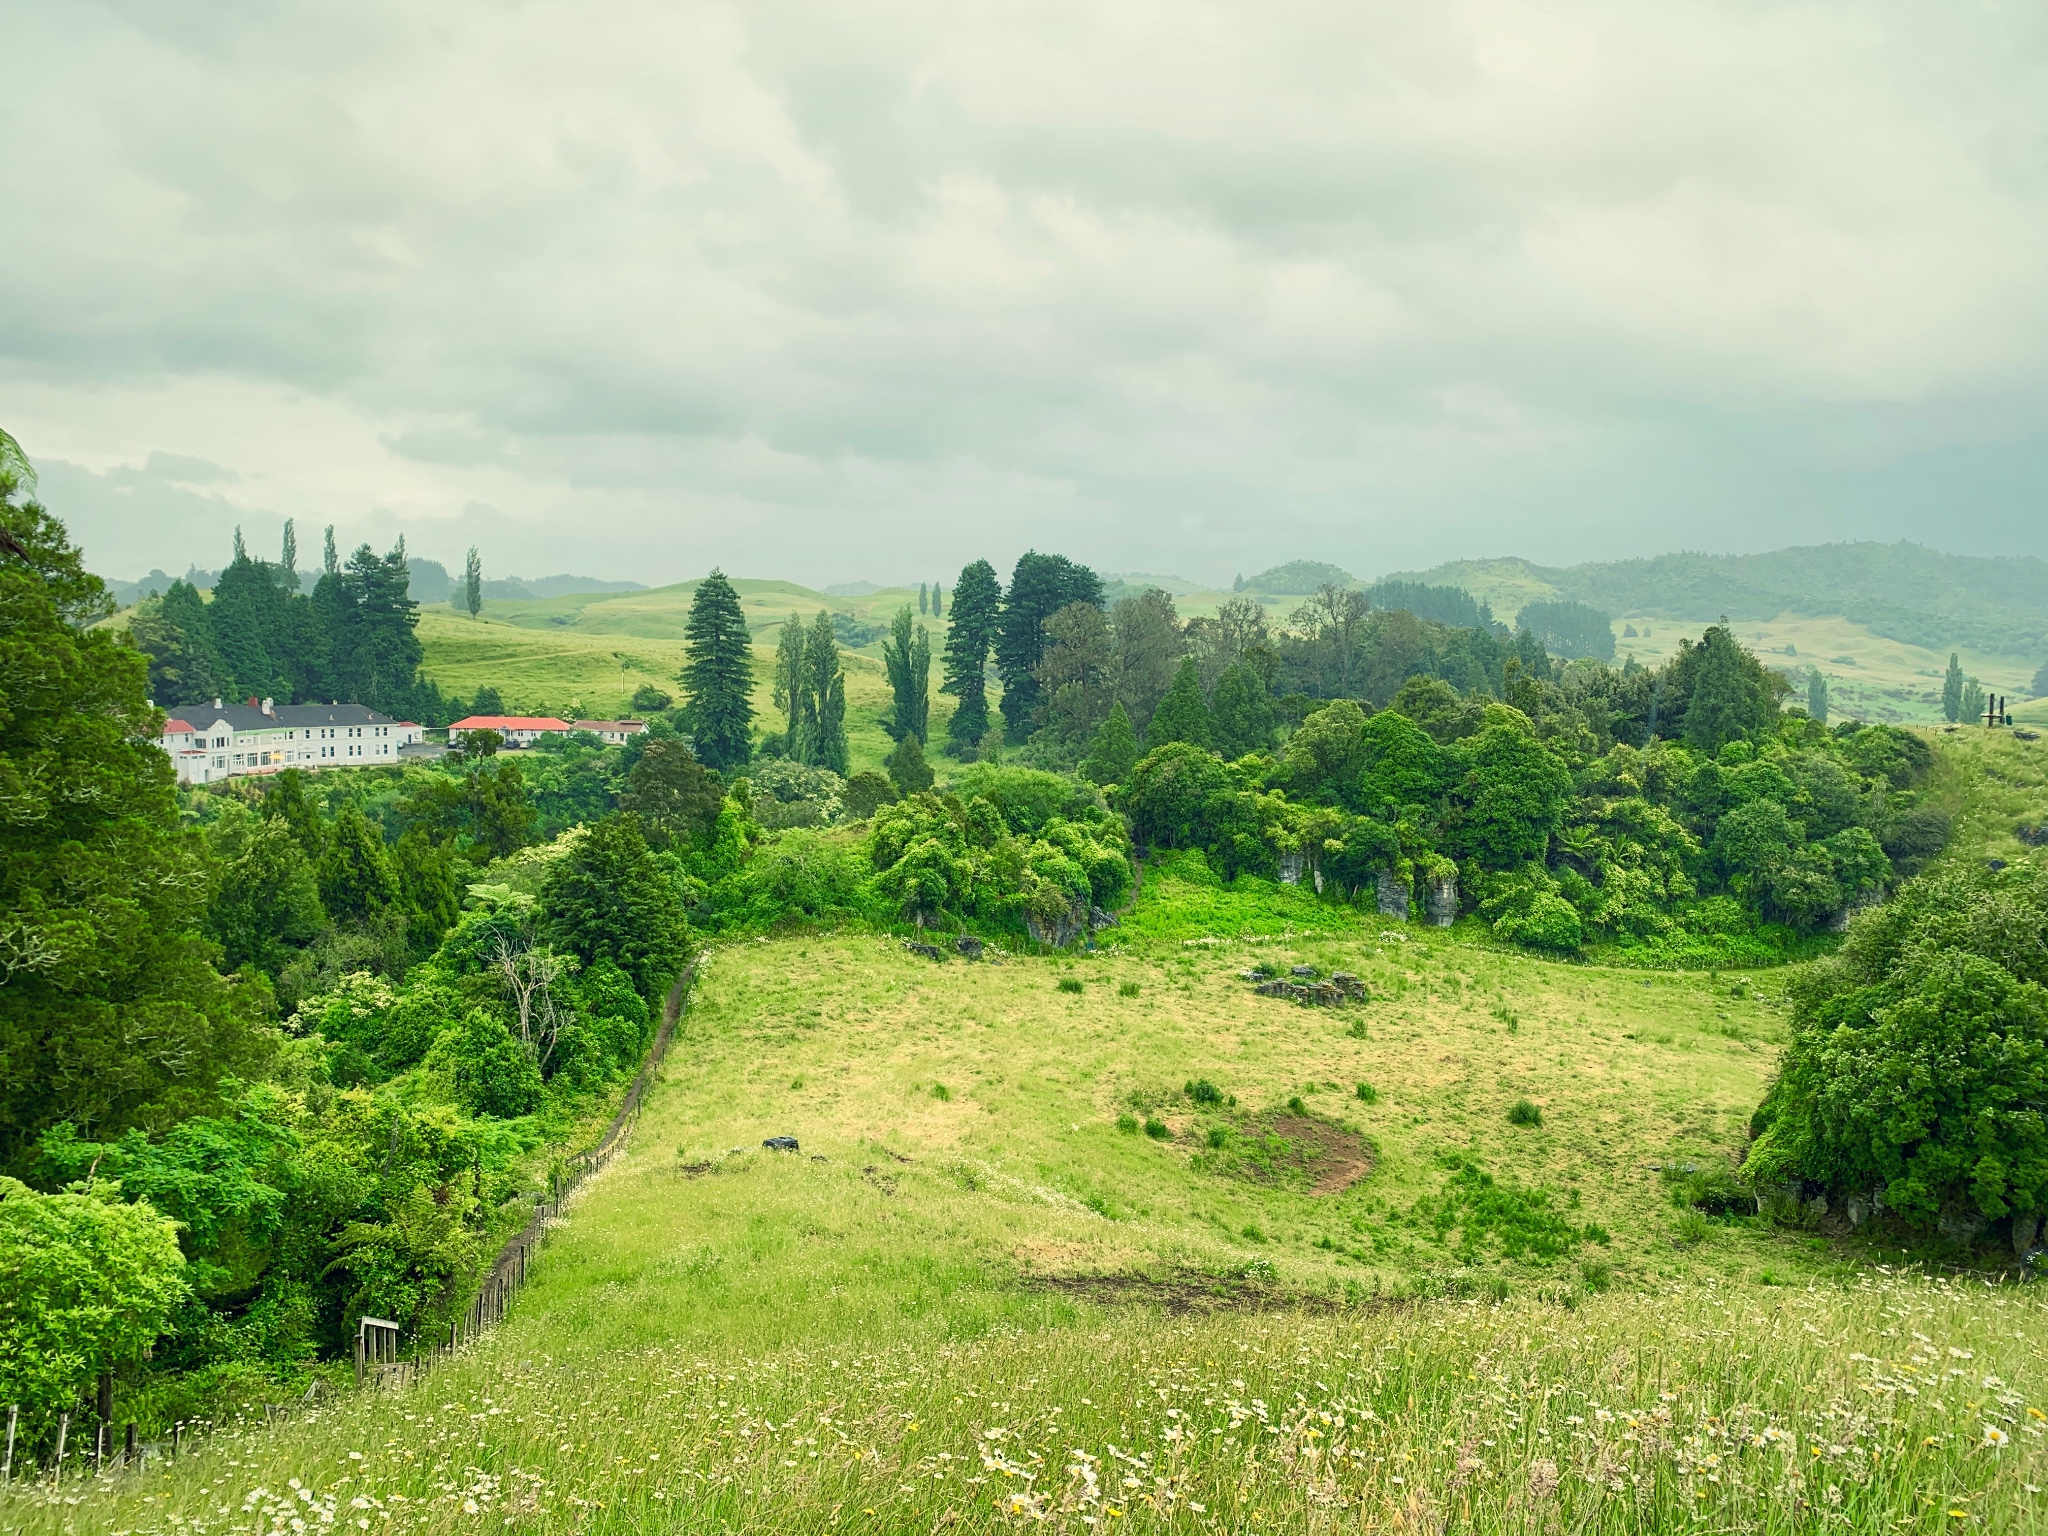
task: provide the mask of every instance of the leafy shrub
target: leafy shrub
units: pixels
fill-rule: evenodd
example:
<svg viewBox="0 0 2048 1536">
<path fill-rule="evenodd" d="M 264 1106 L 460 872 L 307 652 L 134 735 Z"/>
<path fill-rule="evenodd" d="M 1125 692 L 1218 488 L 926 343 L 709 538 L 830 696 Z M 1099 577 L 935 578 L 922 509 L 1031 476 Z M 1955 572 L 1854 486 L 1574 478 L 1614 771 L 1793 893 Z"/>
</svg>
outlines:
<svg viewBox="0 0 2048 1536">
<path fill-rule="evenodd" d="M 1137 1117 L 1127 1112 L 1119 1114 L 1116 1124 L 1119 1131 L 1128 1134 L 1134 1134 L 1140 1129 L 1140 1123 Z"/>
<path fill-rule="evenodd" d="M 1377 1103 L 1379 1096 L 1378 1090 L 1371 1084 L 1367 1082 L 1359 1082 L 1356 1086 L 1356 1096 L 1359 1101 L 1368 1104 Z"/>
<path fill-rule="evenodd" d="M 1510 1124 L 1520 1127 L 1538 1127 L 1544 1122 L 1540 1108 L 1530 1100 L 1523 1098 L 1516 1101 L 1507 1112 L 1507 1118 Z"/>
<path fill-rule="evenodd" d="M 831 825 L 841 819 L 845 809 L 846 781 L 830 769 L 807 765 L 786 758 L 763 760 L 752 767 L 750 777 L 753 792 L 752 813 L 758 825 L 770 830 Z"/>
<path fill-rule="evenodd" d="M 1206 1134 L 1207 1145 L 1214 1150 L 1221 1150 L 1227 1147 L 1232 1139 L 1233 1133 L 1230 1128 L 1223 1126 L 1212 1126 Z"/>
<path fill-rule="evenodd" d="M 2039 1107 L 2048 1101 L 2048 953 L 2039 936 L 2048 929 L 2048 867 L 2032 862 L 1997 871 L 1971 867 L 1939 870 L 1909 882 L 1894 900 L 1855 919 L 1840 955 L 1810 967 L 1792 984 L 1793 1036 L 1776 1079 L 1751 1123 L 1755 1137 L 1742 1173 L 1760 1189 L 1799 1178 L 1839 1196 L 1878 1194 L 1899 1219 L 1916 1229 L 1973 1230 L 1994 1222 L 2035 1218 L 2048 1206 L 2048 1124 Z"/>
<path fill-rule="evenodd" d="M 1212 1082 L 1206 1079 L 1188 1081 L 1183 1091 L 1186 1097 L 1194 1103 L 1204 1107 L 1220 1105 L 1224 1098 L 1222 1091 Z"/>
<path fill-rule="evenodd" d="M 1144 1123 L 1143 1129 L 1147 1136 L 1156 1140 L 1163 1140 L 1169 1138 L 1172 1133 L 1169 1125 L 1156 1117 L 1148 1117 Z"/>
</svg>

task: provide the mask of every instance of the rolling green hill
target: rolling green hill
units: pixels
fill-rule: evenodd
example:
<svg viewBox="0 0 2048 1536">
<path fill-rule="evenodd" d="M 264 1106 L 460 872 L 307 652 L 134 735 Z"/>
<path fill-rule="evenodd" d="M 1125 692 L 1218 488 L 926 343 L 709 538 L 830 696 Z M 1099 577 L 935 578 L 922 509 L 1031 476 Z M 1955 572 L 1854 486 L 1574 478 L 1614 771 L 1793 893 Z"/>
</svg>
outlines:
<svg viewBox="0 0 2048 1536">
<path fill-rule="evenodd" d="M 1409 929 L 1250 880 L 1222 889 L 1189 864 L 1154 865 L 1134 909 L 1094 954 L 922 960 L 890 936 L 849 931 L 738 939 L 706 955 L 693 1003 L 625 1157 L 577 1198 L 507 1323 L 415 1388 L 347 1395 L 273 1427 L 259 1420 L 139 1474 L 13 1495 L 9 1526 L 41 1536 L 287 1528 L 291 1517 L 393 1531 L 696 1532 L 1261 1531 L 2039 1530 L 2048 1331 L 2031 1288 L 1929 1276 L 1839 1225 L 1779 1226 L 1676 1204 L 1672 1175 L 1732 1162 L 1785 1035 L 1781 976 L 1625 972 L 1498 951 L 1475 931 Z M 1944 783 L 1967 795 L 1994 769 L 2004 797 L 1965 829 L 1970 851 L 2043 792 L 2027 743 L 1942 737 Z M 1252 964 L 1355 972 L 1372 1000 L 1322 1011 L 1256 995 L 1241 973 Z"/>
<path fill-rule="evenodd" d="M 2048 563 L 2032 557 L 1989 559 L 1942 554 L 1917 544 L 1865 542 L 1791 548 L 1758 555 L 1679 554 L 1560 568 L 1514 559 L 1453 562 L 1407 578 L 1463 586 L 1509 619 L 1527 601 L 1550 596 L 1577 600 L 1614 614 L 1767 620 L 1787 613 L 1811 617 L 1836 615 L 1887 639 L 1942 653 L 1955 648 L 2015 657 L 2048 657 Z"/>
</svg>

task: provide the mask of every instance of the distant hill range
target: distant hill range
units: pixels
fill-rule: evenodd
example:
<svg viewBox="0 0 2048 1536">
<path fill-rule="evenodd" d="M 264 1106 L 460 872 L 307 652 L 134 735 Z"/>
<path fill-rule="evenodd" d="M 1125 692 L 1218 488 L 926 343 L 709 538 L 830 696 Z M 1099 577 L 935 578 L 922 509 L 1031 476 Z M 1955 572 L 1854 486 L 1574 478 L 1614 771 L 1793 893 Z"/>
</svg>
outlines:
<svg viewBox="0 0 2048 1536">
<path fill-rule="evenodd" d="M 559 574 L 535 578 L 486 578 L 482 590 L 484 600 L 539 600 L 582 593 L 618 593 L 647 590 L 643 583 L 601 579 L 570 574 Z M 154 593 L 161 595 L 177 578 L 201 589 L 211 589 L 220 573 L 191 566 L 180 579 L 157 569 L 133 581 L 107 580 L 107 587 L 117 603 L 125 607 Z M 409 593 L 417 603 L 437 603 L 449 600 L 456 580 L 439 561 L 412 555 L 408 560 L 410 574 Z M 319 579 L 319 570 L 298 572 L 301 591 L 310 592 Z"/>
<path fill-rule="evenodd" d="M 1986 558 L 1947 555 L 1915 544 L 1862 542 L 1790 548 L 1756 555 L 1677 554 L 1558 568 L 1513 558 L 1453 562 L 1387 579 L 1461 587 L 1510 623 L 1529 602 L 1569 600 L 1619 616 L 1643 614 L 1700 620 L 1725 614 L 1733 620 L 1768 620 L 1784 614 L 1839 615 L 1882 636 L 1939 651 L 1960 645 L 2018 657 L 2048 654 L 2048 563 L 2034 557 Z"/>
</svg>

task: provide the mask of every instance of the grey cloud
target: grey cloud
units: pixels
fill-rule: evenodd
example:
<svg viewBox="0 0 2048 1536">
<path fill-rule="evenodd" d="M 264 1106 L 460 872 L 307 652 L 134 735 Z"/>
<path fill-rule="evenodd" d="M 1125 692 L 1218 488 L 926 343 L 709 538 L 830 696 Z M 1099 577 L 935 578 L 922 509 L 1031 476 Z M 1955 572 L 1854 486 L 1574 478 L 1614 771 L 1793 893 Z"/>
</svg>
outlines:
<svg viewBox="0 0 2048 1536">
<path fill-rule="evenodd" d="M 11 142 L 36 142 L 16 192 L 40 214 L 0 251 L 0 386 L 36 386 L 44 436 L 76 463 L 136 462 L 149 441 L 225 466 L 236 500 L 154 501 L 165 527 L 262 508 L 446 550 L 487 503 L 501 569 L 567 558 L 644 578 L 728 566 L 826 579 L 864 565 L 876 540 L 919 540 L 942 562 L 1056 543 L 1109 565 L 1153 568 L 1173 554 L 1210 577 L 1299 553 L 1370 570 L 1511 549 L 1550 559 L 1853 534 L 2048 552 L 2037 479 L 2048 392 L 2048 24 L 2037 10 L 1994 4 L 1966 27 L 1926 3 L 1487 6 L 1287 3 L 1185 14 L 1018 3 L 964 14 L 953 7 L 477 4 L 266 9 L 17 6 L 10 47 L 26 63 L 0 113 Z M 205 384 L 252 419 L 171 420 L 180 392 Z M 115 426 L 107 390 L 158 400 Z M 73 486 L 97 509 L 117 487 L 88 477 Z"/>
</svg>

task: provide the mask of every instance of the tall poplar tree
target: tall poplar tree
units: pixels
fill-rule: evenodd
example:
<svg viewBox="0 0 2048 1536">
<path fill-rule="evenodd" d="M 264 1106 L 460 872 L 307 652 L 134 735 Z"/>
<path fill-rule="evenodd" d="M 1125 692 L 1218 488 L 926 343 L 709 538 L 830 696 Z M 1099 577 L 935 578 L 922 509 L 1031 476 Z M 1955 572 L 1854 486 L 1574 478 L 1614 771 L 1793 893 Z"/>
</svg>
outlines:
<svg viewBox="0 0 2048 1536">
<path fill-rule="evenodd" d="M 1816 668 L 1810 668 L 1807 697 L 1808 716 L 1817 722 L 1825 724 L 1829 717 L 1828 685 L 1825 676 Z"/>
<path fill-rule="evenodd" d="M 884 724 L 892 739 L 900 741 L 907 735 L 914 735 L 921 744 L 927 739 L 931 662 L 929 634 L 923 625 L 914 625 L 907 603 L 893 618 L 890 635 L 882 641 L 883 657 L 893 696 L 893 706 Z"/>
<path fill-rule="evenodd" d="M 773 675 L 773 706 L 785 712 L 786 726 L 782 743 L 783 752 L 794 758 L 799 756 L 799 743 L 805 740 L 811 713 L 804 666 L 806 630 L 801 621 L 793 617 L 781 625 Z"/>
<path fill-rule="evenodd" d="M 724 773 L 743 767 L 751 757 L 752 675 L 750 638 L 738 595 L 721 570 L 715 569 L 697 586 L 684 631 L 688 658 L 679 677 L 685 691 L 684 720 L 693 735 L 697 759 Z"/>
<path fill-rule="evenodd" d="M 1945 718 L 1952 724 L 1961 719 L 1965 681 L 1957 653 L 1952 653 L 1945 676 L 1942 692 L 1942 699 Z"/>
<path fill-rule="evenodd" d="M 478 617 L 482 604 L 482 576 L 479 552 L 473 545 L 466 555 L 462 592 L 463 605 L 473 620 Z"/>
<path fill-rule="evenodd" d="M 804 658 L 805 686 L 808 691 L 812 726 L 798 756 L 811 765 L 827 768 L 843 776 L 849 772 L 849 751 L 844 724 L 846 706 L 843 671 L 830 613 L 821 609 L 813 620 L 806 639 Z"/>
<path fill-rule="evenodd" d="M 987 560 L 977 560 L 962 569 L 952 596 L 952 622 L 945 646 L 942 691 L 957 697 L 959 704 L 948 723 L 948 750 L 958 757 L 971 754 L 989 730 L 989 714 L 986 695 L 986 672 L 998 622 L 1002 593 L 994 568 Z"/>
</svg>

